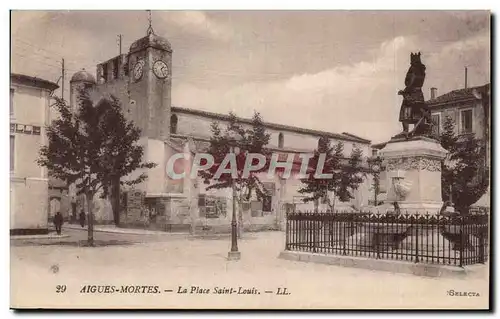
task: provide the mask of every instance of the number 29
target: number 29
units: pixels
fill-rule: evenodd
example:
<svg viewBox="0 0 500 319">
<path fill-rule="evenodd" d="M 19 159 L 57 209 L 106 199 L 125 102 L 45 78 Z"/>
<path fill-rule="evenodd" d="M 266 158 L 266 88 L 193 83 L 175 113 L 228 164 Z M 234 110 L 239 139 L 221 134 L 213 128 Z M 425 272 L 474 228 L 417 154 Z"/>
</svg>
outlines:
<svg viewBox="0 0 500 319">
<path fill-rule="evenodd" d="M 56 288 L 56 293 L 64 293 L 66 290 L 66 285 L 57 285 Z"/>
</svg>

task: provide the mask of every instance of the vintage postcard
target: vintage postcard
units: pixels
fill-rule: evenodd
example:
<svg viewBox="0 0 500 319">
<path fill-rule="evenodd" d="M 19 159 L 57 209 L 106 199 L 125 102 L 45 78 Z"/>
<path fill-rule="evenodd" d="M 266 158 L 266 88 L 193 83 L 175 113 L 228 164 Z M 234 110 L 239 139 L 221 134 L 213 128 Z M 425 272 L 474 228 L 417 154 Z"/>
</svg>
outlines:
<svg viewBox="0 0 500 319">
<path fill-rule="evenodd" d="M 12 10 L 11 15 L 10 142 L 10 307 L 19 309 L 490 309 L 490 114 L 491 104 L 490 11 L 479 11 L 39 11 Z"/>
</svg>

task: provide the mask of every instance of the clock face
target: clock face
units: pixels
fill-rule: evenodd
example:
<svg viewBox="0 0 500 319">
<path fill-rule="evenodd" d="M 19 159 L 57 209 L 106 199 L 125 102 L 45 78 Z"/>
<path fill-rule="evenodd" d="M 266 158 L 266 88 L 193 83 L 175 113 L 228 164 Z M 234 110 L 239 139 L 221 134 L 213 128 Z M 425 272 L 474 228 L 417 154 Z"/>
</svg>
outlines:
<svg viewBox="0 0 500 319">
<path fill-rule="evenodd" d="M 134 65 L 133 70 L 133 74 L 134 80 L 138 80 L 142 77 L 143 73 L 143 70 L 145 62 L 142 60 L 140 60 Z"/>
<path fill-rule="evenodd" d="M 153 66 L 153 71 L 156 76 L 161 79 L 162 79 L 166 78 L 169 74 L 168 66 L 167 65 L 164 61 L 159 60 L 155 62 Z"/>
</svg>

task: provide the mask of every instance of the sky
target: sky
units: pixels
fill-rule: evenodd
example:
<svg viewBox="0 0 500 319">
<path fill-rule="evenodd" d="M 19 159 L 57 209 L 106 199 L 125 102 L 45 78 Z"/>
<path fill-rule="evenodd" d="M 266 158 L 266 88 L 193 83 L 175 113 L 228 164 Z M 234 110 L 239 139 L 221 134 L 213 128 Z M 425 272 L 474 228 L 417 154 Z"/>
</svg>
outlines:
<svg viewBox="0 0 500 319">
<path fill-rule="evenodd" d="M 384 142 L 402 129 L 398 119 L 402 97 L 397 95 L 398 90 L 404 89 L 404 78 L 408 69 L 411 52 L 420 52 L 427 71 L 423 89 L 426 99 L 430 99 L 430 87 L 436 87 L 439 95 L 465 86 L 464 69 L 468 67 L 468 87 L 490 83 L 490 14 L 485 11 L 152 11 L 152 25 L 155 33 L 168 39 L 173 47 L 173 68 L 172 105 L 221 113 L 235 112 L 238 116 L 251 117 L 254 111 L 260 112 L 266 121 L 339 133 L 348 132 L 368 139 L 375 143 Z M 11 71 L 44 78 L 60 84 L 61 61 L 64 57 L 66 66 L 65 97 L 69 97 L 69 80 L 72 74 L 83 68 L 95 74 L 95 65 L 119 54 L 117 35 L 123 34 L 122 51 L 126 53 L 131 43 L 145 35 L 148 25 L 147 11 L 13 11 L 11 15 Z"/>
</svg>

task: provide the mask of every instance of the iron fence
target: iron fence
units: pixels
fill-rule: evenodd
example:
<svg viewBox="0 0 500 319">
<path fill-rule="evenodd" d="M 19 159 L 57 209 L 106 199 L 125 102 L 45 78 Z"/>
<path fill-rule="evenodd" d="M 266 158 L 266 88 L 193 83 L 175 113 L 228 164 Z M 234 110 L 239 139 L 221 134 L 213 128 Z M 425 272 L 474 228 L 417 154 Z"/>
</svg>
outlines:
<svg viewBox="0 0 500 319">
<path fill-rule="evenodd" d="M 286 231 L 286 250 L 373 258 L 380 259 L 389 259 L 434 264 L 461 266 L 483 263 L 488 259 L 488 214 L 481 214 L 462 216 L 449 216 L 429 214 L 405 214 L 337 213 L 292 212 L 287 214 Z"/>
</svg>

